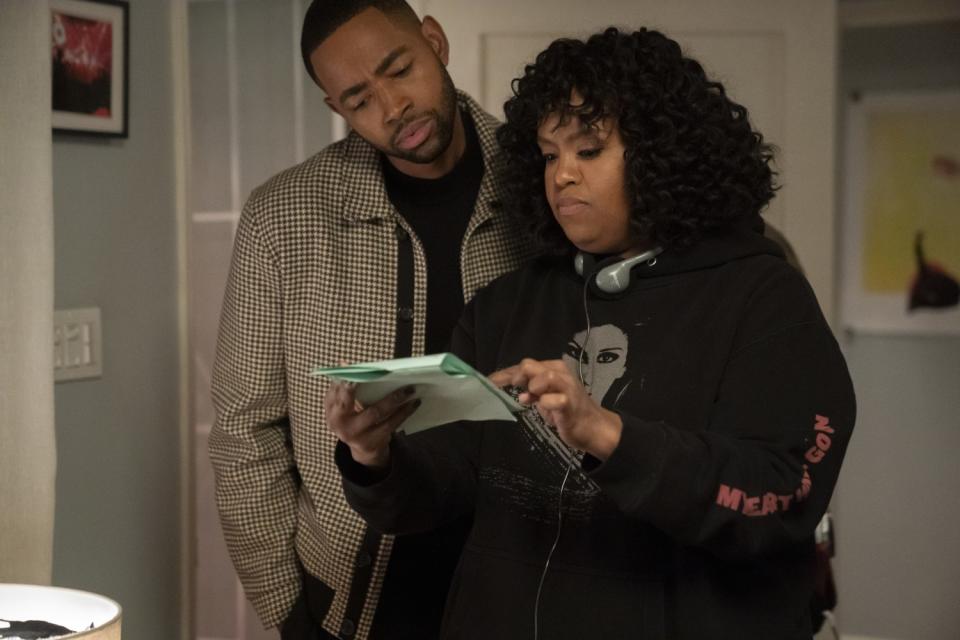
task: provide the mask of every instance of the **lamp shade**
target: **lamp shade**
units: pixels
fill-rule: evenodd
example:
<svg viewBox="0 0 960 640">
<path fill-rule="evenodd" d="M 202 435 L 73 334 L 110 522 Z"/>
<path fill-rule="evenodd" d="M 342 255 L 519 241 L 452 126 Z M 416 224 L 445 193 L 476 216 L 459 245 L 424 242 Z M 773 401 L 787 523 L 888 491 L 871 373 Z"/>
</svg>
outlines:
<svg viewBox="0 0 960 640">
<path fill-rule="evenodd" d="M 73 633 L 51 636 L 60 640 L 121 640 L 121 608 L 115 601 L 99 595 L 77 590 L 36 585 L 0 584 L 0 638 L 10 633 L 10 626 L 6 621 L 42 621 L 70 629 Z"/>
</svg>

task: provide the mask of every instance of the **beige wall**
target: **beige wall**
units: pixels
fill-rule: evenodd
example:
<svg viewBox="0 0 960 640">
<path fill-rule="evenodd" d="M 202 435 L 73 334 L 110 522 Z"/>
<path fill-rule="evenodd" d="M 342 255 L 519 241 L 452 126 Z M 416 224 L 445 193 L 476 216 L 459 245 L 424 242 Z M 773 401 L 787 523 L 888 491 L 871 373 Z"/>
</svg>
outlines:
<svg viewBox="0 0 960 640">
<path fill-rule="evenodd" d="M 0 582 L 46 583 L 50 580 L 54 508 L 55 452 L 53 402 L 53 226 L 51 180 L 49 18 L 46 2 L 27 0 L 0 1 L 0 59 L 4 62 L 0 79 L 0 277 L 0 520 Z"/>
</svg>

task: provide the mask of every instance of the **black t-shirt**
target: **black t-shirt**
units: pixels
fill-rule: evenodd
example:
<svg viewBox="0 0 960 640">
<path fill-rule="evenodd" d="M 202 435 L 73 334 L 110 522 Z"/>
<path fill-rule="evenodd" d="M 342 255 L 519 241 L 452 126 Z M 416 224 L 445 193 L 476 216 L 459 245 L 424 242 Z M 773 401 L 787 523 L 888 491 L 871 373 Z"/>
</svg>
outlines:
<svg viewBox="0 0 960 640">
<path fill-rule="evenodd" d="M 464 302 L 460 264 L 462 240 L 473 212 L 484 171 L 484 164 L 478 136 L 469 114 L 461 111 L 466 137 L 466 147 L 463 155 L 449 174 L 436 179 L 420 179 L 401 173 L 383 157 L 382 164 L 388 196 L 403 218 L 409 223 L 423 247 L 427 264 L 427 287 L 426 354 L 444 351 L 452 332 L 463 310 Z"/>
<path fill-rule="evenodd" d="M 387 192 L 391 201 L 412 228 L 423 247 L 427 265 L 427 283 L 426 354 L 447 350 L 450 336 L 464 309 L 464 301 L 460 263 L 462 240 L 473 212 L 484 171 L 483 158 L 478 136 L 469 114 L 461 111 L 466 135 L 466 151 L 450 173 L 438 179 L 417 179 L 400 172 L 383 157 L 382 162 Z M 428 640 L 438 637 L 447 592 L 470 526 L 469 519 L 462 519 L 431 532 L 397 537 L 394 544 L 371 633 L 372 640 Z"/>
</svg>

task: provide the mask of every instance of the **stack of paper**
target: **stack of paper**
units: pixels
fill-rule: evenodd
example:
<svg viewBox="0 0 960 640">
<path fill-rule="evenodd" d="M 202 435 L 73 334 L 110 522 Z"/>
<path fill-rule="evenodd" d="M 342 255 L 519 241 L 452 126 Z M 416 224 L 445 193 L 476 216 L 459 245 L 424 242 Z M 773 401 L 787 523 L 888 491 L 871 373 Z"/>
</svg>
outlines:
<svg viewBox="0 0 960 640">
<path fill-rule="evenodd" d="M 510 396 L 452 353 L 442 353 L 426 356 L 397 359 L 335 367 L 314 369 L 313 374 L 324 376 L 337 380 L 357 383 L 357 399 L 365 406 L 376 402 L 395 390 L 411 385 L 415 387 L 415 397 L 422 399 L 422 404 L 404 423 L 400 429 L 408 434 L 460 420 L 499 420 L 516 421 L 515 413 L 523 408 Z"/>
</svg>

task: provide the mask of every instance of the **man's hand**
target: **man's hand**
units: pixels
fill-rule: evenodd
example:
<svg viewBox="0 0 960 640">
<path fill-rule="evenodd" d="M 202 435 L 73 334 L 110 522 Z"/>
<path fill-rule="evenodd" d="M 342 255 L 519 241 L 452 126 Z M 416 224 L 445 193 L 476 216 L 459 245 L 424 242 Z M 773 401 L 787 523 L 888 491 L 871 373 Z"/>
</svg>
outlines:
<svg viewBox="0 0 960 640">
<path fill-rule="evenodd" d="M 539 361 L 527 358 L 518 364 L 493 373 L 489 377 L 492 382 L 500 387 L 512 385 L 524 389 L 517 399 L 524 404 L 533 404 L 546 421 L 555 426 L 561 439 L 570 446 L 587 452 L 601 460 L 606 460 L 619 443 L 623 425 L 619 415 L 603 408 L 591 398 L 583 386 L 574 376 L 562 360 Z"/>
<path fill-rule="evenodd" d="M 362 407 L 356 399 L 355 385 L 335 382 L 329 388 L 325 397 L 326 422 L 331 431 L 350 448 L 353 459 L 364 466 L 383 469 L 389 464 L 390 456 L 389 445 L 394 432 L 420 405 L 420 400 L 413 397 L 415 390 L 412 386 L 401 388 L 368 407 Z"/>
</svg>

